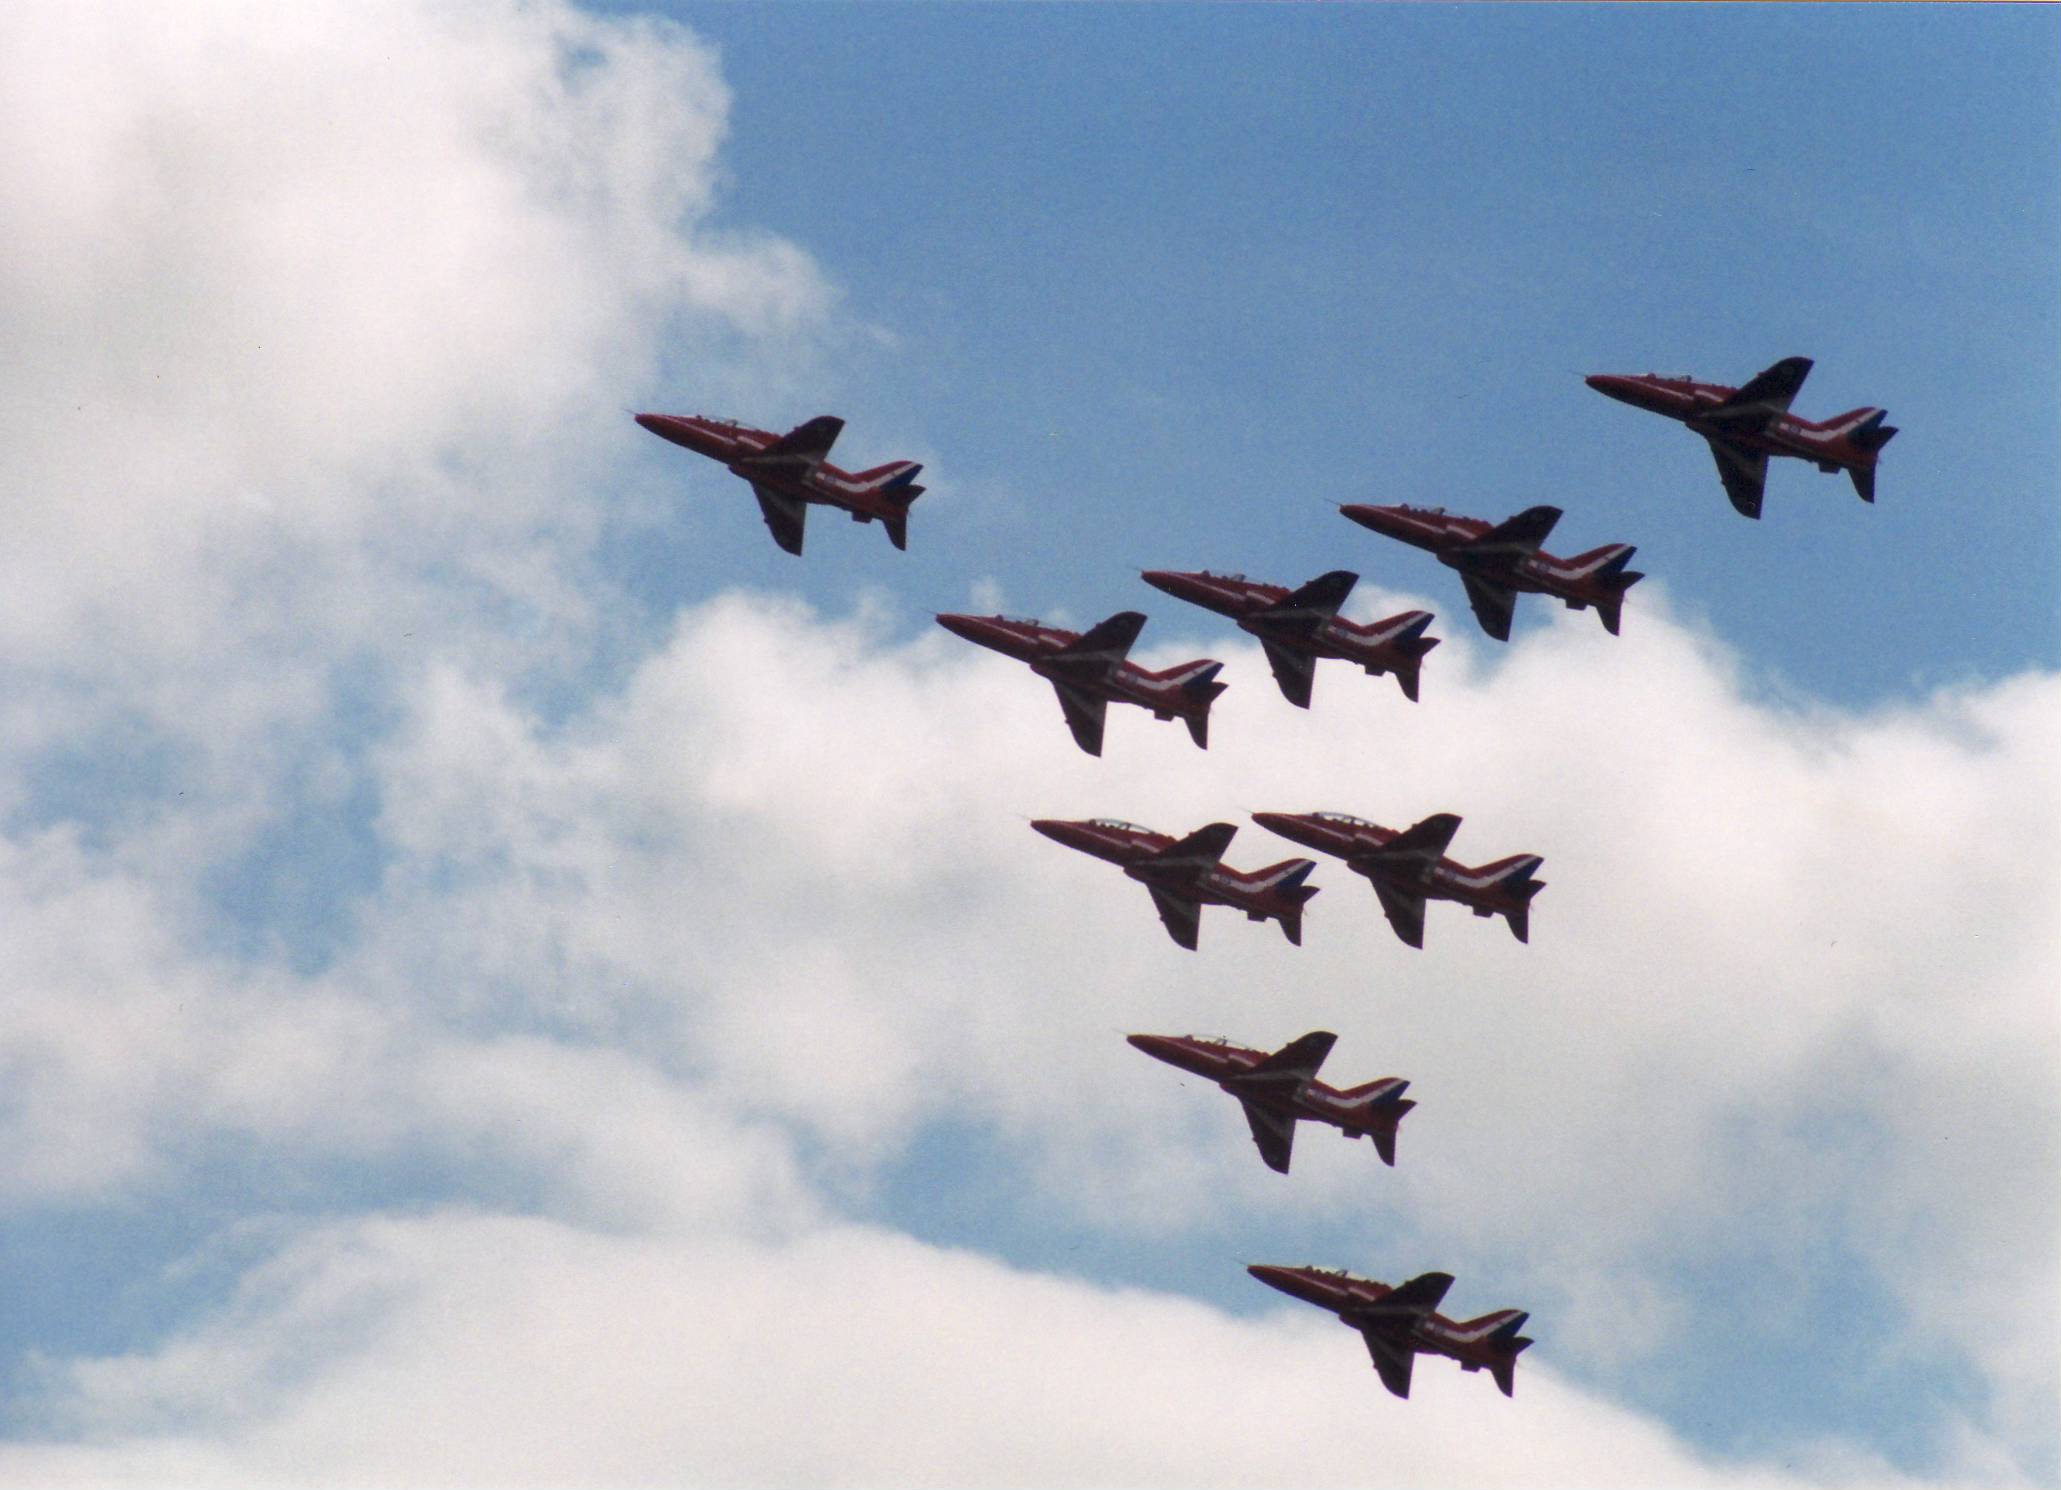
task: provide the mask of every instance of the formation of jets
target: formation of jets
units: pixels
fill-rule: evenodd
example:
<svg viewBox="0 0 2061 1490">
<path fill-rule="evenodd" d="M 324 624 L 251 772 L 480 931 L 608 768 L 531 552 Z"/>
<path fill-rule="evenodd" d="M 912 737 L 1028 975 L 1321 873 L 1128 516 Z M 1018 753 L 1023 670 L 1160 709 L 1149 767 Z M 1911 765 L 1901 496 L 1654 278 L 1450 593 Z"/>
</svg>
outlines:
<svg viewBox="0 0 2061 1490">
<path fill-rule="evenodd" d="M 1769 456 L 1789 456 L 1849 474 L 1861 499 L 1873 502 L 1878 453 L 1898 431 L 1872 406 L 1816 424 L 1788 412 L 1813 363 L 1791 356 L 1735 388 L 1681 377 L 1594 375 L 1586 383 L 1610 397 L 1681 421 L 1709 442 L 1726 493 L 1741 514 L 1760 516 Z M 1628 567 L 1635 548 L 1614 542 L 1563 560 L 1541 548 L 1563 515 L 1559 507 L 1536 505 L 1500 522 L 1416 506 L 1346 504 L 1339 509 L 1351 521 L 1429 552 L 1458 574 L 1484 633 L 1507 642 L 1519 593 L 1540 594 L 1597 614 L 1607 632 L 1618 635 L 1625 593 L 1644 576 Z M 1309 709 L 1317 660 L 1329 658 L 1394 677 L 1407 700 L 1416 703 L 1433 614 L 1414 610 L 1362 625 L 1338 614 L 1359 576 L 1337 568 L 1292 589 L 1228 573 L 1144 570 L 1141 578 L 1161 591 L 1224 616 L 1258 640 L 1284 699 Z M 1541 856 L 1522 852 L 1473 868 L 1445 857 L 1462 819 L 1440 812 L 1400 830 L 1331 811 L 1252 814 L 1258 824 L 1367 877 L 1397 938 L 1421 950 L 1427 901 L 1454 901 L 1481 917 L 1503 917 L 1518 942 L 1527 942 Z M 1052 685 L 1076 745 L 1092 757 L 1102 753 L 1108 704 L 1121 702 L 1182 723 L 1205 750 L 1222 663 L 1204 658 L 1154 672 L 1127 660 L 1147 617 L 1122 610 L 1083 633 L 1012 617 L 937 614 L 944 629 L 1021 662 Z M 1369 1141 L 1384 1164 L 1395 1164 L 1398 1122 L 1417 1105 L 1394 1076 L 1339 1090 L 1316 1079 L 1337 1037 L 1316 1029 L 1271 1052 L 1200 1036 L 1130 1034 L 1130 1045 L 1237 1098 L 1265 1166 L 1288 1174 L 1297 1124 L 1310 1120 Z M 642 428 L 721 463 L 750 485 L 777 546 L 799 556 L 808 506 L 836 507 L 862 523 L 879 521 L 895 548 L 904 550 L 920 465 L 904 460 L 850 473 L 827 462 L 843 421 L 819 415 L 783 435 L 701 415 L 635 414 Z M 1299 947 L 1314 861 L 1299 857 L 1247 872 L 1222 863 L 1237 827 L 1218 821 L 1178 838 L 1111 818 L 1032 821 L 1039 834 L 1116 865 L 1146 888 L 1172 941 L 1194 952 L 1204 905 L 1229 906 L 1254 921 L 1272 921 Z M 1460 1322 L 1436 1312 L 1454 1278 L 1431 1271 L 1394 1286 L 1323 1268 L 1252 1264 L 1247 1272 L 1273 1288 L 1332 1312 L 1362 1335 L 1380 1380 L 1393 1395 L 1407 1398 L 1417 1355 L 1444 1355 L 1468 1371 L 1485 1371 L 1510 1396 L 1528 1314 L 1509 1308 Z"/>
</svg>

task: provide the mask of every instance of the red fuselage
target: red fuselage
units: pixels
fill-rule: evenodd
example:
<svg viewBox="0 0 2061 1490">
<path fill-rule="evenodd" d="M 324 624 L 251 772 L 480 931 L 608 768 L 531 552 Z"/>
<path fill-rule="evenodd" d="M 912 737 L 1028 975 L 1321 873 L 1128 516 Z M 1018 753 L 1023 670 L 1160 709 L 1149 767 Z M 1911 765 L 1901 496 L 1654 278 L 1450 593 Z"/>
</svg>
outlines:
<svg viewBox="0 0 2061 1490">
<path fill-rule="evenodd" d="M 1157 589 L 1230 618 L 1249 634 L 1297 653 L 1352 662 L 1372 675 L 1394 673 L 1415 676 L 1420 658 L 1439 643 L 1420 635 L 1433 616 L 1427 611 L 1408 611 L 1368 625 L 1359 625 L 1334 614 L 1313 631 L 1268 622 L 1261 613 L 1277 608 L 1290 597 L 1291 590 L 1239 576 L 1207 572 L 1145 571 L 1142 577 Z"/>
<path fill-rule="evenodd" d="M 1540 550 L 1511 549 L 1483 554 L 1466 552 L 1466 546 L 1480 540 L 1498 525 L 1488 521 L 1447 513 L 1442 509 L 1407 506 L 1345 505 L 1340 510 L 1352 520 L 1376 532 L 1430 552 L 1449 568 L 1487 580 L 1509 590 L 1550 595 L 1577 608 L 1606 605 L 1621 596 L 1622 586 L 1611 583 L 1609 563 L 1630 546 L 1610 544 L 1572 558 L 1560 558 Z"/>
<path fill-rule="evenodd" d="M 1393 1100 L 1409 1082 L 1390 1076 L 1343 1092 L 1313 1078 L 1281 1093 L 1279 1097 L 1263 1096 L 1251 1086 L 1236 1082 L 1268 1059 L 1268 1053 L 1201 1037 L 1134 1034 L 1125 1037 L 1132 1046 L 1166 1063 L 1218 1084 L 1226 1092 L 1247 1102 L 1268 1101 L 1297 1118 L 1327 1123 L 1354 1139 L 1379 1133 L 1393 1135 L 1399 1118 L 1416 1104 Z"/>
<path fill-rule="evenodd" d="M 1524 1311 L 1505 1309 L 1472 1320 L 1457 1321 L 1431 1310 L 1395 1327 L 1404 1345 L 1413 1352 L 1433 1354 L 1456 1360 L 1467 1370 L 1507 1371 L 1517 1352 L 1504 1342 L 1528 1316 Z M 1323 1268 L 1250 1265 L 1248 1273 L 1284 1293 L 1332 1312 L 1354 1329 L 1364 1329 L 1366 1319 L 1394 1289 L 1382 1283 Z"/>
<path fill-rule="evenodd" d="M 1250 920 L 1291 919 L 1307 898 L 1282 887 L 1298 871 L 1312 866 L 1308 859 L 1288 860 L 1251 873 L 1237 871 L 1217 862 L 1198 869 L 1187 862 L 1169 865 L 1155 860 L 1178 842 L 1174 837 L 1111 819 L 1089 820 L 1033 820 L 1031 827 L 1056 842 L 1123 867 L 1126 875 L 1148 886 L 1206 904 L 1224 905 L 1244 912 Z"/>
<path fill-rule="evenodd" d="M 1787 413 L 1774 414 L 1759 430 L 1740 429 L 1735 423 L 1706 419 L 1740 391 L 1730 386 L 1698 382 L 1686 377 L 1647 375 L 1593 375 L 1584 379 L 1589 387 L 1619 401 L 1681 421 L 1697 433 L 1768 454 L 1810 460 L 1828 473 L 1843 469 L 1874 469 L 1879 451 L 1858 446 L 1848 437 L 1871 409 L 1858 410 L 1818 424 Z"/>
<path fill-rule="evenodd" d="M 908 470 L 909 462 L 897 462 L 865 472 L 852 473 L 824 460 L 787 469 L 752 465 L 750 458 L 766 454 L 783 436 L 733 421 L 703 416 L 641 413 L 634 416 L 636 424 L 666 440 L 724 464 L 734 475 L 797 501 L 834 507 L 848 512 L 858 521 L 905 518 L 909 503 L 883 482 L 883 475 Z M 904 485 L 898 494 L 905 499 L 910 488 Z"/>
<path fill-rule="evenodd" d="M 1030 620 L 942 613 L 936 617 L 939 624 L 956 635 L 1028 664 L 1038 676 L 1118 702 L 1145 708 L 1162 720 L 1207 713 L 1213 695 L 1183 688 L 1199 670 L 1212 665 L 1209 659 L 1188 662 L 1162 671 L 1152 672 L 1126 660 L 1117 662 L 1102 679 L 1085 678 L 1079 669 L 1052 665 L 1059 653 L 1081 640 L 1081 634 Z"/>
<path fill-rule="evenodd" d="M 1344 859 L 1351 870 L 1377 882 L 1392 873 L 1372 854 L 1400 836 L 1400 832 L 1343 813 L 1323 812 L 1300 814 L 1260 812 L 1252 814 L 1258 824 L 1306 847 Z M 1422 878 L 1411 874 L 1406 885 L 1425 898 L 1459 902 L 1483 917 L 1521 912 L 1530 899 L 1506 889 L 1508 870 L 1538 858 L 1534 855 L 1515 855 L 1475 868 L 1441 856 L 1431 863 Z"/>
</svg>

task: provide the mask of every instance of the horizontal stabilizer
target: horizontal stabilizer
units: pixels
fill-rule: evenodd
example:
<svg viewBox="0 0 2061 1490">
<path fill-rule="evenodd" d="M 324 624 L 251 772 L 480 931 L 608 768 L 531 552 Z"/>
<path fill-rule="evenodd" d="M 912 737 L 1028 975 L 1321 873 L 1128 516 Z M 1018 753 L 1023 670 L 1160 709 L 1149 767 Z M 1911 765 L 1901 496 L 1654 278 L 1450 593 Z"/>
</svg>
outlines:
<svg viewBox="0 0 2061 1490">
<path fill-rule="evenodd" d="M 1897 427 L 1885 425 L 1886 411 L 1877 409 L 1855 430 L 1848 436 L 1849 442 L 1859 449 L 1865 451 L 1876 451 L 1882 448 L 1899 432 Z"/>
<path fill-rule="evenodd" d="M 1419 611 L 1405 613 L 1382 624 L 1386 625 L 1401 619 L 1403 624 L 1385 637 L 1387 644 L 1408 655 L 1422 656 L 1440 644 L 1438 639 L 1426 639 L 1424 634 L 1436 618 L 1432 612 Z"/>
<path fill-rule="evenodd" d="M 1229 686 L 1215 681 L 1222 669 L 1223 663 L 1212 660 L 1202 664 L 1192 673 L 1181 680 L 1180 686 L 1183 692 L 1200 697 L 1206 702 L 1220 695 Z"/>
</svg>

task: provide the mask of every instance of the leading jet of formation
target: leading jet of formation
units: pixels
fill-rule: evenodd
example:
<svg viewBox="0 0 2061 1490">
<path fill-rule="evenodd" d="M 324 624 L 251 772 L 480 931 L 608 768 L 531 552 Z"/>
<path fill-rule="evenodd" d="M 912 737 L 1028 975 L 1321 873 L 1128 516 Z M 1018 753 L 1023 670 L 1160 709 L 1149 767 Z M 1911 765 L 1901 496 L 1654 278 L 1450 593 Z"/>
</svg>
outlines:
<svg viewBox="0 0 2061 1490">
<path fill-rule="evenodd" d="M 1443 857 L 1462 820 L 1450 813 L 1435 814 L 1400 832 L 1337 811 L 1296 814 L 1262 812 L 1252 815 L 1257 823 L 1306 847 L 1343 858 L 1351 869 L 1370 880 L 1386 917 L 1402 942 L 1422 949 L 1426 899 L 1452 900 L 1468 906 L 1477 917 L 1504 916 L 1518 942 L 1527 942 L 1530 902 L 1546 885 L 1533 877 L 1544 860 L 1536 854 L 1517 854 L 1474 869 Z"/>
<path fill-rule="evenodd" d="M 1567 560 L 1545 553 L 1540 547 L 1563 513 L 1549 505 L 1534 506 L 1498 524 L 1446 513 L 1441 507 L 1346 505 L 1339 510 L 1350 519 L 1377 532 L 1429 551 L 1461 576 L 1470 603 L 1484 631 L 1496 640 L 1508 640 L 1517 592 L 1541 593 L 1559 598 L 1572 610 L 1594 607 L 1607 632 L 1618 635 L 1623 594 L 1644 575 L 1625 567 L 1636 550 L 1631 544 L 1608 544 Z"/>
<path fill-rule="evenodd" d="M 1297 1121 L 1309 1120 L 1336 1126 L 1349 1138 L 1369 1137 L 1383 1163 L 1394 1166 L 1397 1123 L 1416 1103 L 1402 1095 L 1410 1083 L 1391 1076 L 1340 1091 L 1314 1079 L 1336 1040 L 1333 1032 L 1314 1030 L 1272 1053 L 1196 1036 L 1128 1035 L 1128 1043 L 1155 1058 L 1217 1084 L 1224 1091 L 1238 1098 L 1263 1161 L 1276 1172 L 1288 1173 Z"/>
<path fill-rule="evenodd" d="M 1250 1265 L 1249 1274 L 1292 1297 L 1331 1311 L 1362 1335 L 1383 1385 L 1397 1397 L 1408 1398 L 1415 1356 L 1429 1353 L 1453 1359 L 1467 1372 L 1487 1370 L 1505 1397 L 1513 1395 L 1516 1358 L 1533 1342 L 1519 1333 L 1529 1316 L 1524 1310 L 1504 1309 L 1468 1321 L 1455 1321 L 1435 1311 L 1455 1279 L 1444 1272 L 1427 1272 L 1394 1287 L 1343 1272 L 1310 1267 Z"/>
<path fill-rule="evenodd" d="M 937 623 L 955 634 L 1024 662 L 1053 685 L 1070 730 L 1081 749 L 1092 756 L 1101 755 L 1107 705 L 1114 700 L 1150 710 L 1159 720 L 1182 719 L 1198 747 L 1207 748 L 1210 705 L 1228 686 L 1215 679 L 1223 664 L 1206 658 L 1154 673 L 1125 660 L 1147 619 L 1142 613 L 1128 611 L 1111 616 L 1082 635 L 1029 620 L 956 614 L 937 614 Z"/>
<path fill-rule="evenodd" d="M 1814 363 L 1807 357 L 1786 357 L 1738 388 L 1661 375 L 1591 375 L 1586 385 L 1617 400 L 1679 420 L 1709 442 L 1726 493 L 1737 510 L 1749 519 L 1760 517 L 1769 456 L 1780 455 L 1811 461 L 1828 475 L 1845 469 L 1862 501 L 1873 503 L 1878 454 L 1899 431 L 1886 423 L 1885 409 L 1860 407 L 1819 424 L 1787 412 Z"/>
<path fill-rule="evenodd" d="M 1197 948 L 1201 905 L 1226 905 L 1242 911 L 1253 921 L 1275 920 L 1293 946 L 1301 943 L 1303 908 L 1318 890 L 1304 883 L 1315 866 L 1312 860 L 1295 858 L 1247 874 L 1222 865 L 1222 857 L 1237 829 L 1230 823 L 1213 823 L 1180 839 L 1111 818 L 1082 821 L 1034 820 L 1030 826 L 1055 842 L 1122 866 L 1126 875 L 1145 885 L 1171 938 L 1189 951 Z"/>
<path fill-rule="evenodd" d="M 1338 611 L 1359 577 L 1341 569 L 1321 576 L 1293 591 L 1234 575 L 1207 572 L 1143 571 L 1142 578 L 1163 592 L 1234 619 L 1240 628 L 1259 639 L 1284 698 L 1298 707 L 1309 708 L 1316 659 L 1329 657 L 1355 662 L 1370 675 L 1393 673 L 1407 699 L 1417 700 L 1421 660 L 1439 641 L 1423 635 L 1435 617 L 1427 611 L 1408 611 L 1367 626 L 1340 619 Z"/>
<path fill-rule="evenodd" d="M 841 509 L 863 524 L 878 519 L 895 549 L 906 550 L 909 507 L 926 489 L 914 481 L 922 466 L 911 461 L 894 461 L 859 473 L 846 472 L 825 459 L 843 427 L 843 420 L 829 415 L 814 417 L 781 436 L 727 420 L 691 415 L 635 414 L 637 424 L 664 439 L 718 461 L 750 484 L 775 543 L 789 554 L 802 553 L 806 509 L 811 503 Z"/>
</svg>

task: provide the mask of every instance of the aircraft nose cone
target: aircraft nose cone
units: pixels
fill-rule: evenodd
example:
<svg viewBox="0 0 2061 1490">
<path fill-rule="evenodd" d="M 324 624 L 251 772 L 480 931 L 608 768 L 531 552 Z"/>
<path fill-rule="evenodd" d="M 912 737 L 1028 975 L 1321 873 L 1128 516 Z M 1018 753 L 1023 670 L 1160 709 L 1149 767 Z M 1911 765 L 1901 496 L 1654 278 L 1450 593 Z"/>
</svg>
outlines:
<svg viewBox="0 0 2061 1490">
<path fill-rule="evenodd" d="M 1160 1059 L 1166 1059 L 1175 1046 L 1175 1042 L 1166 1037 L 1148 1034 L 1132 1034 L 1126 1036 L 1127 1043 L 1145 1053 Z"/>
<path fill-rule="evenodd" d="M 970 641 L 981 641 L 981 627 L 979 618 L 961 614 L 947 613 L 938 613 L 935 618 L 938 624 L 954 634 Z"/>
<path fill-rule="evenodd" d="M 1198 588 L 1193 576 L 1185 572 L 1146 570 L 1140 573 L 1145 582 L 1162 591 L 1184 599 Z"/>
<path fill-rule="evenodd" d="M 1042 835 L 1054 841 L 1071 846 L 1076 839 L 1077 831 L 1074 824 L 1063 820 L 1040 819 L 1031 821 L 1030 826 Z"/>
<path fill-rule="evenodd" d="M 1266 829 L 1291 838 L 1296 837 L 1296 828 L 1300 827 L 1295 815 L 1271 812 L 1256 812 L 1251 815 L 1255 822 Z"/>
<path fill-rule="evenodd" d="M 1636 402 L 1632 389 L 1632 380 L 1619 375 L 1588 375 L 1584 381 L 1589 388 L 1621 401 Z"/>
<path fill-rule="evenodd" d="M 1362 504 L 1341 505 L 1340 512 L 1352 521 L 1382 534 L 1393 536 L 1401 530 L 1398 509 L 1392 507 Z"/>
<path fill-rule="evenodd" d="M 1296 1270 L 1279 1266 L 1254 1264 L 1247 1267 L 1248 1273 L 1260 1281 L 1281 1291 L 1298 1296 Z"/>
</svg>

